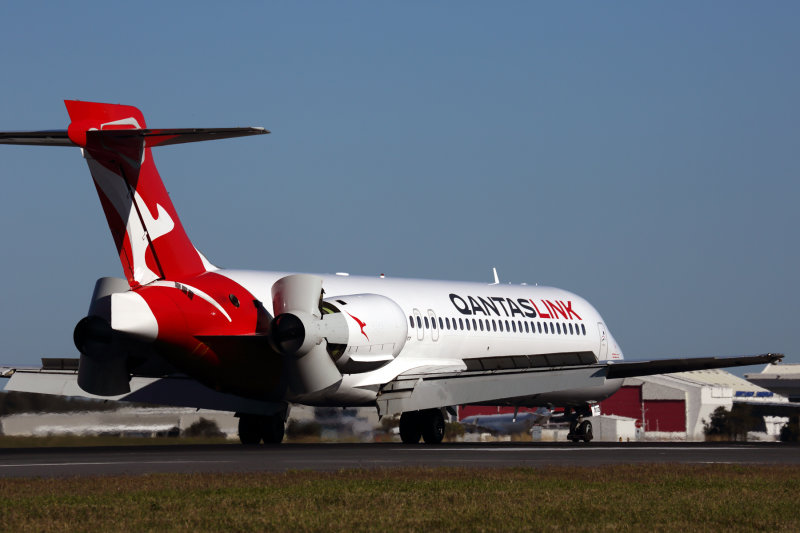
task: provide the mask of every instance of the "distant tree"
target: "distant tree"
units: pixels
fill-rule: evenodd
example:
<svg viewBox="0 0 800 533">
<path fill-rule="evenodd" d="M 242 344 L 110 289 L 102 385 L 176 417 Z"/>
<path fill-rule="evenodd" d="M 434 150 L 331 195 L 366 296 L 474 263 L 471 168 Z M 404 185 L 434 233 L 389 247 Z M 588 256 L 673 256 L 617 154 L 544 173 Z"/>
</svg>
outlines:
<svg viewBox="0 0 800 533">
<path fill-rule="evenodd" d="M 800 416 L 795 415 L 790 417 L 789 421 L 781 428 L 780 435 L 780 442 L 798 442 L 800 439 Z"/>
<path fill-rule="evenodd" d="M 216 421 L 201 417 L 200 419 L 192 424 L 184 430 L 183 435 L 185 437 L 202 437 L 209 438 L 224 437 L 225 435 L 219 428 Z"/>
<path fill-rule="evenodd" d="M 746 440 L 748 432 L 753 431 L 763 430 L 764 426 L 763 418 L 754 415 L 751 406 L 736 403 L 730 411 L 721 406 L 714 410 L 708 422 L 704 421 L 704 433 L 709 440 L 725 440 L 742 441 Z"/>
<path fill-rule="evenodd" d="M 708 437 L 719 437 L 728 435 L 728 424 L 729 411 L 722 406 L 720 406 L 713 411 L 708 422 L 703 419 L 704 427 L 704 434 Z"/>
</svg>

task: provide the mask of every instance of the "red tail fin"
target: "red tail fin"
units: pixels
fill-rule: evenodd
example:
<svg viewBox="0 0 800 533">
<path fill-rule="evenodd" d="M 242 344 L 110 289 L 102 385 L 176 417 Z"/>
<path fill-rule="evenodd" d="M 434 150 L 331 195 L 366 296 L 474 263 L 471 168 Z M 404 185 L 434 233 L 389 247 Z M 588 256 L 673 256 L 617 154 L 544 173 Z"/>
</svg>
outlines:
<svg viewBox="0 0 800 533">
<path fill-rule="evenodd" d="M 72 121 L 68 130 L 26 131 L 0 132 L 0 144 L 13 144 L 47 146 L 78 146 L 82 148 L 93 178 L 128 281 L 132 288 L 161 278 L 177 280 L 205 272 L 210 266 L 192 244 L 185 232 L 153 162 L 151 148 L 157 146 L 270 133 L 262 128 L 147 129 L 142 113 L 132 106 L 75 101 L 64 101 Z"/>
<path fill-rule="evenodd" d="M 95 184 L 127 278 L 132 287 L 159 279 L 176 279 L 203 273 L 206 269 L 202 257 L 193 246 L 182 225 L 153 161 L 151 150 L 146 144 L 144 136 L 103 135 L 103 132 L 126 130 L 143 130 L 147 127 L 142 113 L 134 107 L 120 105 L 75 101 L 65 101 L 72 122 L 67 130 L 70 140 L 83 148 Z"/>
</svg>

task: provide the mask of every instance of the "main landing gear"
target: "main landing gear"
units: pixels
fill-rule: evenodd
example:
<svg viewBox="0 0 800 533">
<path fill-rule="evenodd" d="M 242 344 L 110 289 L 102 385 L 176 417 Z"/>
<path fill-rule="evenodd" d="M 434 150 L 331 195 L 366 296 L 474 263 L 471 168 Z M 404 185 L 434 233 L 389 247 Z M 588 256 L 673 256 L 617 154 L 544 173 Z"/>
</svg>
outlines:
<svg viewBox="0 0 800 533">
<path fill-rule="evenodd" d="M 444 416 L 441 409 L 427 409 L 429 410 L 402 412 L 399 427 L 401 439 L 404 444 L 417 444 L 421 437 L 426 444 L 438 444 L 442 442 L 444 436 L 445 426 Z"/>
<path fill-rule="evenodd" d="M 262 441 L 266 444 L 278 444 L 283 440 L 284 434 L 284 419 L 280 414 L 265 416 L 261 415 L 241 414 L 239 416 L 238 432 L 241 443 L 247 445 L 259 445 Z"/>
<path fill-rule="evenodd" d="M 588 420 L 573 420 L 570 424 L 570 430 L 567 438 L 573 442 L 579 442 L 580 440 L 589 443 L 593 438 L 592 422 Z"/>
<path fill-rule="evenodd" d="M 591 421 L 583 417 L 588 417 L 592 415 L 591 407 L 587 406 L 582 408 L 577 408 L 573 414 L 571 408 L 565 408 L 565 412 L 564 416 L 570 419 L 569 432 L 566 439 L 576 443 L 582 440 L 588 443 L 593 439 L 593 431 Z"/>
</svg>

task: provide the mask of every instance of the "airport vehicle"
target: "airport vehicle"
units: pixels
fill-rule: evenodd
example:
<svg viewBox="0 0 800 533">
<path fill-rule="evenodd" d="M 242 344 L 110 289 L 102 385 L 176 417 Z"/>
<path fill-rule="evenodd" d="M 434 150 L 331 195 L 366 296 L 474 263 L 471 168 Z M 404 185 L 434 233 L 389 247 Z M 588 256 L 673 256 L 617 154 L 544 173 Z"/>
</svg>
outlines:
<svg viewBox="0 0 800 533">
<path fill-rule="evenodd" d="M 381 415 L 399 414 L 402 442 L 441 442 L 447 408 L 461 404 L 487 403 L 520 406 L 563 406 L 573 418 L 572 440 L 591 438 L 591 405 L 615 392 L 625 376 L 772 362 L 781 358 L 775 354 L 627 362 L 600 314 L 586 300 L 571 292 L 551 287 L 508 285 L 490 284 L 348 276 L 218 269 L 192 245 L 158 173 L 152 155 L 153 148 L 174 144 L 270 133 L 262 128 L 150 129 L 136 107 L 79 101 L 65 101 L 71 121 L 67 130 L 0 133 L 0 143 L 79 147 L 87 161 L 126 277 L 98 279 L 86 317 L 78 322 L 73 333 L 80 360 L 49 360 L 39 369 L 8 368 L 8 390 L 104 397 L 121 400 L 228 410 L 238 413 L 240 439 L 245 444 L 281 442 L 290 403 L 320 406 L 375 406 Z"/>
</svg>

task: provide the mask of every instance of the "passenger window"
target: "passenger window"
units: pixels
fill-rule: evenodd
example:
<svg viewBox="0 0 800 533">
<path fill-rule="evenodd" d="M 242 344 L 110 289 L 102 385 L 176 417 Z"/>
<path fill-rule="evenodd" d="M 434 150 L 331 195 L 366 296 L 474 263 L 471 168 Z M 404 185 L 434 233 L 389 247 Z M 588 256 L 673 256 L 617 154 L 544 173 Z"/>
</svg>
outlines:
<svg viewBox="0 0 800 533">
<path fill-rule="evenodd" d="M 422 324 L 421 319 L 418 315 L 416 318 L 417 328 L 422 328 Z"/>
<path fill-rule="evenodd" d="M 573 332 L 573 326 L 571 322 L 569 325 L 569 331 L 570 335 L 571 335 L 575 334 Z"/>
<path fill-rule="evenodd" d="M 497 330 L 497 324 L 495 320 L 494 319 L 491 321 L 492 325 L 492 330 L 496 332 Z"/>
<path fill-rule="evenodd" d="M 437 325 L 436 324 L 436 319 L 432 317 L 431 320 L 431 327 L 432 329 L 436 329 Z"/>
<path fill-rule="evenodd" d="M 506 320 L 505 323 L 506 332 L 510 332 L 511 331 L 508 320 Z"/>
<path fill-rule="evenodd" d="M 585 326 L 584 324 L 581 324 L 581 328 L 583 336 L 584 335 L 586 335 L 586 331 Z"/>
<path fill-rule="evenodd" d="M 558 334 L 561 334 L 561 328 L 560 323 L 556 323 L 556 327 Z"/>
<path fill-rule="evenodd" d="M 479 320 L 478 323 L 479 323 L 480 331 L 484 331 L 484 325 L 482 320 Z"/>
<path fill-rule="evenodd" d="M 428 329 L 430 327 L 427 315 L 425 318 L 424 316 L 424 320 L 425 328 Z"/>
<path fill-rule="evenodd" d="M 459 329 L 462 330 L 464 329 L 463 323 L 463 319 L 459 318 Z"/>
<path fill-rule="evenodd" d="M 466 321 L 465 319 L 466 325 L 466 330 L 469 331 L 471 330 L 470 326 L 470 322 L 468 318 Z"/>
<path fill-rule="evenodd" d="M 474 331 L 477 331 L 478 328 L 477 327 L 476 320 L 474 319 L 472 319 L 472 326 Z"/>
<path fill-rule="evenodd" d="M 537 322 L 538 333 L 542 334 L 542 327 L 541 322 Z"/>
<path fill-rule="evenodd" d="M 445 318 L 445 321 L 446 329 L 450 330 L 450 323 L 449 318 Z"/>
<path fill-rule="evenodd" d="M 516 325 L 512 320 L 511 324 L 513 329 L 513 332 L 516 332 L 517 330 Z"/>
<path fill-rule="evenodd" d="M 522 322 L 520 321 L 517 322 L 518 327 L 518 331 L 521 333 L 523 329 Z"/>
<path fill-rule="evenodd" d="M 500 332 L 503 332 L 504 330 L 503 326 L 503 322 L 502 321 L 498 321 L 499 323 L 499 328 Z"/>
<path fill-rule="evenodd" d="M 440 330 L 443 329 L 443 321 L 441 317 L 439 317 L 439 328 Z"/>
<path fill-rule="evenodd" d="M 409 316 L 410 322 L 410 327 L 413 328 L 414 328 L 414 320 L 412 316 Z"/>
</svg>

